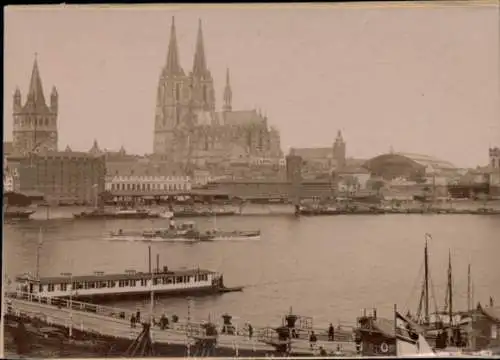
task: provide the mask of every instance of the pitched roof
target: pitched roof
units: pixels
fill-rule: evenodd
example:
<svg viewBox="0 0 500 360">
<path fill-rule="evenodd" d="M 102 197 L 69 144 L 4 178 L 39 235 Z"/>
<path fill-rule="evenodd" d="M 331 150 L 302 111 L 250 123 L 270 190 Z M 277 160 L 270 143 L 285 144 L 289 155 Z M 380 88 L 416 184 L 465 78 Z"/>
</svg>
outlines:
<svg viewBox="0 0 500 360">
<path fill-rule="evenodd" d="M 404 156 L 424 166 L 430 166 L 438 169 L 449 170 L 453 170 L 457 168 L 450 162 L 443 160 L 439 159 L 435 157 L 428 155 L 411 153 L 407 153 L 397 152 L 396 155 Z"/>
<path fill-rule="evenodd" d="M 33 66 L 32 72 L 27 100 L 23 108 L 24 111 L 50 111 L 46 103 L 40 74 L 38 66 L 37 59 L 35 58 Z"/>
<path fill-rule="evenodd" d="M 235 111 L 220 113 L 222 116 L 226 125 L 242 126 L 255 125 L 259 125 L 264 124 L 264 118 L 258 114 L 257 110 L 239 110 Z"/>
<path fill-rule="evenodd" d="M 290 151 L 291 154 L 302 157 L 304 160 L 314 158 L 333 158 L 333 147 L 317 147 L 315 148 L 292 148 Z"/>
<path fill-rule="evenodd" d="M 177 167 L 172 167 L 172 165 L 165 163 L 143 163 L 136 161 L 123 161 L 121 162 L 107 162 L 106 164 L 107 174 L 110 176 L 158 176 L 179 175 L 183 175 L 182 171 Z"/>
</svg>

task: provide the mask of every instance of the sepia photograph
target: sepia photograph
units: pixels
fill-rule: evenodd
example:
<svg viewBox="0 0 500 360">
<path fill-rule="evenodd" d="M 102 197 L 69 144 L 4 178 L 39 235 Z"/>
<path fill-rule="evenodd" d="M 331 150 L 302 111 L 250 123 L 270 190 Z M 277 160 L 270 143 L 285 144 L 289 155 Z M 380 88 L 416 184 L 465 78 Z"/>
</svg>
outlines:
<svg viewBox="0 0 500 360">
<path fill-rule="evenodd" d="M 81 5 L 10 5 L 4 10 L 3 165 L 2 358 L 201 358 L 379 357 L 500 356 L 500 4 L 496 1 L 377 2 L 249 4 Z"/>
</svg>

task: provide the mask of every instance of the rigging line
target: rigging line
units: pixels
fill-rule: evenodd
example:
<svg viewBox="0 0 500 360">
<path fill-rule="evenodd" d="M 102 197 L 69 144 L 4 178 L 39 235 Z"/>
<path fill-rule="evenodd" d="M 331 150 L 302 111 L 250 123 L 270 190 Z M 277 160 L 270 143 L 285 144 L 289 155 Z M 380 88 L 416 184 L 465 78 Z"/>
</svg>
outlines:
<svg viewBox="0 0 500 360">
<path fill-rule="evenodd" d="M 408 307 L 408 305 L 410 301 L 413 297 L 414 292 L 416 287 L 419 282 L 419 279 L 421 279 L 421 276 L 424 265 L 424 262 L 422 262 L 416 278 L 415 279 L 409 295 L 409 296 L 406 301 L 404 306 L 405 306 L 406 310 Z"/>
<path fill-rule="evenodd" d="M 432 279 L 429 275 L 429 280 L 431 284 L 431 291 L 433 302 L 434 302 L 435 312 L 438 313 L 438 307 L 434 291 L 434 286 L 432 280 Z M 440 316 L 438 314 L 438 320 L 440 320 Z"/>
</svg>

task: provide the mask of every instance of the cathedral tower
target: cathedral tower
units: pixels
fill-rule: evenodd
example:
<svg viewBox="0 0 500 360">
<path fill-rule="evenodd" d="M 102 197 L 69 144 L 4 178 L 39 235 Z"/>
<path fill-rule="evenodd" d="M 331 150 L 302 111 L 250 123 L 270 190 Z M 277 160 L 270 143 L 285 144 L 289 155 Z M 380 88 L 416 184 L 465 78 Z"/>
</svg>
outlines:
<svg viewBox="0 0 500 360">
<path fill-rule="evenodd" d="M 14 121 L 13 130 L 13 147 L 15 152 L 22 154 L 28 154 L 33 152 L 48 151 L 58 151 L 58 131 L 57 127 L 58 107 L 58 94 L 56 88 L 53 87 L 50 99 L 50 106 L 47 105 L 44 94 L 36 56 L 35 56 L 27 99 L 23 107 L 22 103 L 21 92 L 17 87 L 13 100 L 13 117 Z"/>
<path fill-rule="evenodd" d="M 223 98 L 224 102 L 222 110 L 225 112 L 229 112 L 232 111 L 232 92 L 230 82 L 230 80 L 229 67 L 226 72 L 226 84 L 224 90 Z"/>
<path fill-rule="evenodd" d="M 174 144 L 174 135 L 175 131 L 181 124 L 182 120 L 187 113 L 190 99 L 190 94 L 189 79 L 185 74 L 180 64 L 178 47 L 176 33 L 175 18 L 172 16 L 169 45 L 166 63 L 162 70 L 159 80 L 157 92 L 156 110 L 154 132 L 154 153 L 161 154 L 168 154 L 173 150 Z"/>
<path fill-rule="evenodd" d="M 192 83 L 192 94 L 193 106 L 195 111 L 207 111 L 211 112 L 215 111 L 215 95 L 213 79 L 211 73 L 208 69 L 204 45 L 202 26 L 201 20 L 200 18 L 199 23 L 192 73 L 191 71 L 190 76 Z"/>
</svg>

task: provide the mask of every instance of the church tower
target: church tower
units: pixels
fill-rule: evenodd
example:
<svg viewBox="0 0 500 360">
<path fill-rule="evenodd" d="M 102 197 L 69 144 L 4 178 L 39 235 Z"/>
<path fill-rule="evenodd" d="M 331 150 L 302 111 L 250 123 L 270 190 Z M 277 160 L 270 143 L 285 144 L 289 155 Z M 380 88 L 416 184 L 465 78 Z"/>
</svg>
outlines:
<svg viewBox="0 0 500 360">
<path fill-rule="evenodd" d="M 226 75 L 226 84 L 224 89 L 223 98 L 224 102 L 222 110 L 225 112 L 231 112 L 232 110 L 232 92 L 230 83 L 230 79 L 229 68 L 227 68 Z"/>
<path fill-rule="evenodd" d="M 345 167 L 346 161 L 346 145 L 344 139 L 343 139 L 341 131 L 339 130 L 333 146 L 333 156 L 336 161 L 337 165 L 337 168 L 341 168 Z"/>
<path fill-rule="evenodd" d="M 215 95 L 213 79 L 211 73 L 208 69 L 204 45 L 202 26 L 201 20 L 200 18 L 199 25 L 192 71 L 190 75 L 192 87 L 192 98 L 194 111 L 200 111 L 215 112 Z"/>
<path fill-rule="evenodd" d="M 175 18 L 172 16 L 169 45 L 166 63 L 162 70 L 159 80 L 157 92 L 156 110 L 154 132 L 154 147 L 153 152 L 157 154 L 168 154 L 173 151 L 175 130 L 181 125 L 182 120 L 188 112 L 190 93 L 189 79 L 185 74 L 180 64 L 178 47 L 176 33 Z"/>
<path fill-rule="evenodd" d="M 26 103 L 22 105 L 21 91 L 17 87 L 13 99 L 13 147 L 15 152 L 26 155 L 30 153 L 37 153 L 41 151 L 58 151 L 58 130 L 57 126 L 58 108 L 58 94 L 55 87 L 52 88 L 50 100 L 50 106 L 47 105 L 45 98 L 36 56 L 35 56 Z"/>
</svg>

